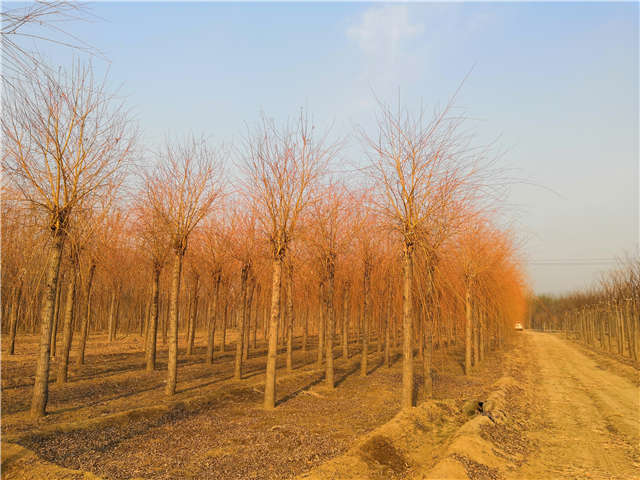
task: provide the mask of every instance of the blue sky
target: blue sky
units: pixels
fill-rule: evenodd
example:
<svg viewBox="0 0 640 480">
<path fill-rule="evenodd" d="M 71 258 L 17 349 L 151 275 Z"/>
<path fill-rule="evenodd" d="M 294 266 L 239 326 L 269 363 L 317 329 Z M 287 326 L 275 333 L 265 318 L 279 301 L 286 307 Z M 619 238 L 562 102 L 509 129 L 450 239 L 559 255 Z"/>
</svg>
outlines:
<svg viewBox="0 0 640 480">
<path fill-rule="evenodd" d="M 400 93 L 403 104 L 432 106 L 445 103 L 471 69 L 456 103 L 471 120 L 468 127 L 477 132 L 479 144 L 497 140 L 504 153 L 500 161 L 524 181 L 512 185 L 504 219 L 513 222 L 523 243 L 532 285 L 536 292 L 564 292 L 592 284 L 607 265 L 538 265 L 536 260 L 609 258 L 639 251 L 638 148 L 638 3 L 431 3 L 389 4 L 373 3 L 93 3 L 93 21 L 68 23 L 64 28 L 103 52 L 108 61 L 94 58 L 96 70 L 110 69 L 110 81 L 126 97 L 142 128 L 144 144 L 154 148 L 167 134 L 204 133 L 216 141 L 235 142 L 262 111 L 283 121 L 305 106 L 320 126 L 332 124 L 335 135 L 348 135 L 354 125 L 372 128 L 375 111 L 374 93 L 385 101 L 394 101 Z M 70 64 L 72 52 L 47 45 L 41 49 L 53 64 Z M 356 161 L 361 154 L 357 142 L 344 151 L 345 160 Z"/>
</svg>

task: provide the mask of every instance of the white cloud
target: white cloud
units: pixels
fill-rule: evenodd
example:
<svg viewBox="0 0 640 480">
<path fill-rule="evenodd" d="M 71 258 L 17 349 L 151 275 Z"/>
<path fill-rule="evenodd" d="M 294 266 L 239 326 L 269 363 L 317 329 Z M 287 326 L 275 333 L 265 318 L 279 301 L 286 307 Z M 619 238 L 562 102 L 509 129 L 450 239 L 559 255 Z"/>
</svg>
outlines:
<svg viewBox="0 0 640 480">
<path fill-rule="evenodd" d="M 392 62 L 404 53 L 404 50 L 413 39 L 420 37 L 424 29 L 421 23 L 413 23 L 410 17 L 409 10 L 406 5 L 386 5 L 371 7 L 365 11 L 357 24 L 350 26 L 347 30 L 347 35 L 357 43 L 364 53 L 370 56 L 381 58 L 388 62 Z"/>
</svg>

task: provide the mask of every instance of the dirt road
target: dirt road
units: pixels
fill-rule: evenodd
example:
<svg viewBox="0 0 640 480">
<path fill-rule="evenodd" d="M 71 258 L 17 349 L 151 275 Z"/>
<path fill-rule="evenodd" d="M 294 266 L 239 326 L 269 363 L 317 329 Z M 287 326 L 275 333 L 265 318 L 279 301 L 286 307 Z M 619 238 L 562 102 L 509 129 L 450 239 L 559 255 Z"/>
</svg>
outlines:
<svg viewBox="0 0 640 480">
<path fill-rule="evenodd" d="M 640 389 L 627 379 L 606 368 L 606 364 L 584 354 L 579 347 L 553 334 L 525 332 L 527 349 L 533 366 L 530 380 L 535 405 L 532 417 L 534 428 L 528 434 L 536 448 L 525 464 L 508 475 L 510 479 L 543 479 L 579 478 L 602 479 L 640 479 Z"/>
</svg>

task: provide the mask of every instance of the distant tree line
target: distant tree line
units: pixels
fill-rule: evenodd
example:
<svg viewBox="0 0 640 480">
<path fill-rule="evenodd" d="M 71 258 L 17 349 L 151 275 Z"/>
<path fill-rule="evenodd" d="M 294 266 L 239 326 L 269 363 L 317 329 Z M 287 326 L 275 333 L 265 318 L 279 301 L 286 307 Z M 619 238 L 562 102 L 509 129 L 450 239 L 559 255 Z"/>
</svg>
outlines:
<svg viewBox="0 0 640 480">
<path fill-rule="evenodd" d="M 640 353 L 640 259 L 630 259 L 620 263 L 619 267 L 604 276 L 597 288 L 591 290 L 558 297 L 548 296 L 539 296 L 534 298 L 531 308 L 530 327 L 539 330 L 556 330 L 593 348 L 618 354 L 637 361 Z"/>
</svg>

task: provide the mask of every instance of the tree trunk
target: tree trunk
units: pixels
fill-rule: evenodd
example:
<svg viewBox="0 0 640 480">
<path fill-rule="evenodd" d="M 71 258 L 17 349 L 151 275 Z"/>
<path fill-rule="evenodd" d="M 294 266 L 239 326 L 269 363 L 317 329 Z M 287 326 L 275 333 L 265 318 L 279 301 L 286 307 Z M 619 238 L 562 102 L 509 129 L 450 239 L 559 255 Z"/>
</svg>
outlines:
<svg viewBox="0 0 640 480">
<path fill-rule="evenodd" d="M 318 369 L 322 367 L 323 356 L 324 352 L 325 344 L 325 323 L 324 292 L 324 284 L 320 284 L 319 303 L 319 312 L 318 335 L 318 345 L 316 365 Z"/>
<path fill-rule="evenodd" d="M 370 308 L 369 304 L 370 288 L 370 262 L 368 258 L 364 261 L 363 298 L 362 325 L 362 346 L 360 375 L 364 377 L 367 375 L 368 367 L 368 347 L 369 325 L 369 312 Z"/>
<path fill-rule="evenodd" d="M 68 362 L 72 341 L 73 333 L 74 310 L 76 295 L 76 290 L 78 275 L 79 265 L 77 261 L 72 261 L 70 283 L 68 287 L 65 308 L 63 330 L 63 339 L 62 350 L 58 356 L 57 373 L 57 383 L 60 384 L 66 383 L 68 379 Z"/>
<path fill-rule="evenodd" d="M 471 374 L 471 367 L 472 327 L 471 293 L 471 288 L 469 283 L 467 283 L 465 298 L 465 375 L 468 376 Z"/>
<path fill-rule="evenodd" d="M 479 317 L 479 313 L 476 306 L 476 319 L 472 323 L 472 347 L 473 357 L 472 366 L 477 366 L 479 362 L 479 325 L 478 321 Z"/>
<path fill-rule="evenodd" d="M 248 359 L 250 344 L 251 323 L 253 306 L 253 299 L 255 287 L 255 279 L 251 278 L 249 282 L 247 293 L 247 298 L 245 310 L 245 329 L 244 338 L 243 356 L 243 360 L 245 363 Z"/>
<path fill-rule="evenodd" d="M 478 328 L 478 346 L 479 344 L 478 353 L 478 359 L 480 363 L 483 360 L 485 355 L 485 346 L 486 336 L 484 331 L 485 319 L 486 313 L 483 312 L 479 317 Z"/>
<path fill-rule="evenodd" d="M 253 345 L 253 349 L 256 350 L 257 346 L 257 334 L 259 322 L 259 316 L 261 300 L 261 286 L 259 282 L 256 286 L 254 308 L 254 314 L 253 312 L 254 320 L 253 338 L 252 341 Z"/>
<path fill-rule="evenodd" d="M 54 312 L 54 318 L 50 344 L 51 342 L 50 350 L 52 358 L 55 358 L 56 354 L 57 340 L 57 333 L 59 321 L 61 305 L 61 300 L 62 290 L 64 278 L 64 270 L 59 276 L 56 285 L 56 292 Z"/>
<path fill-rule="evenodd" d="M 288 280 L 286 283 L 287 305 L 287 329 L 288 327 L 287 336 L 287 345 L 286 368 L 289 373 L 293 370 L 293 329 L 294 321 L 293 298 L 293 265 L 289 261 L 288 270 Z"/>
<path fill-rule="evenodd" d="M 349 283 L 347 282 L 345 286 L 343 301 L 343 305 L 342 340 L 342 355 L 345 360 L 349 358 L 348 342 L 349 324 Z"/>
<path fill-rule="evenodd" d="M 146 303 L 146 307 L 144 311 L 144 315 L 142 318 L 140 331 L 141 335 L 144 340 L 144 351 L 147 351 L 149 336 L 149 327 L 151 312 L 151 300 L 149 299 Z"/>
<path fill-rule="evenodd" d="M 245 263 L 242 268 L 241 273 L 240 322 L 237 329 L 237 333 L 236 350 L 234 372 L 234 379 L 240 380 L 242 376 L 242 367 L 243 349 L 245 341 L 245 327 L 246 315 L 247 293 L 247 282 L 249 270 L 249 265 Z"/>
<path fill-rule="evenodd" d="M 391 324 L 392 302 L 392 292 L 391 287 L 392 286 L 388 285 L 388 296 L 387 313 L 385 317 L 384 327 L 385 333 L 384 363 L 387 368 L 391 368 L 391 357 L 390 352 L 391 348 L 390 341 L 391 341 L 390 334 Z"/>
<path fill-rule="evenodd" d="M 194 348 L 195 336 L 197 325 L 197 320 L 199 297 L 199 276 L 195 274 L 194 282 L 192 298 L 192 305 L 190 309 L 190 321 L 191 329 L 189 333 L 187 351 L 187 355 L 192 355 Z"/>
<path fill-rule="evenodd" d="M 192 327 L 192 309 L 193 305 L 192 298 L 192 290 L 188 288 L 188 284 L 186 287 L 187 292 L 187 296 L 185 304 L 186 313 L 186 321 L 185 344 L 185 353 L 189 355 L 190 353 L 190 342 Z"/>
<path fill-rule="evenodd" d="M 112 292 L 111 302 L 110 307 L 110 313 L 108 327 L 108 342 L 111 343 L 115 338 L 115 328 L 116 306 L 116 289 L 114 288 Z"/>
<path fill-rule="evenodd" d="M 155 368 L 158 319 L 159 295 L 159 280 L 161 271 L 161 267 L 155 264 L 153 274 L 153 282 L 152 289 L 151 308 L 147 331 L 147 347 L 145 356 L 146 368 L 147 371 L 153 371 Z"/>
<path fill-rule="evenodd" d="M 209 324 L 207 350 L 206 362 L 209 364 L 213 363 L 215 348 L 215 332 L 217 320 L 219 289 L 221 278 L 220 272 L 216 272 L 214 275 L 213 295 L 213 299 L 210 305 L 210 313 L 208 317 Z"/>
<path fill-rule="evenodd" d="M 77 360 L 78 365 L 83 365 L 85 361 L 85 354 L 89 328 L 90 328 L 91 312 L 91 298 L 94 274 L 96 268 L 96 264 L 92 262 L 90 269 L 86 289 L 85 288 L 86 296 L 86 312 L 82 323 L 80 335 L 80 341 Z"/>
<path fill-rule="evenodd" d="M 413 387 L 414 383 L 413 364 L 413 348 L 412 344 L 413 326 L 413 300 L 412 296 L 413 270 L 413 246 L 409 244 L 405 244 L 404 253 L 403 304 L 403 344 L 402 395 L 402 408 L 407 409 L 413 407 Z"/>
<path fill-rule="evenodd" d="M 625 336 L 627 341 L 628 356 L 633 359 L 637 361 L 634 343 L 634 335 L 632 323 L 632 319 L 630 313 L 630 300 L 626 300 L 626 303 L 624 311 L 621 306 L 621 315 L 624 327 Z"/>
<path fill-rule="evenodd" d="M 423 393 L 425 398 L 431 398 L 433 389 L 431 372 L 432 366 L 433 336 L 433 328 L 434 324 L 432 320 L 430 322 L 428 317 L 429 313 L 427 312 L 425 317 L 424 334 L 423 340 L 425 344 L 425 347 L 423 353 Z"/>
<path fill-rule="evenodd" d="M 10 316 L 9 341 L 9 355 L 14 355 L 15 347 L 15 340 L 17 328 L 17 322 L 20 306 L 21 299 L 22 297 L 23 281 L 21 278 L 19 285 L 14 288 L 14 293 L 12 296 L 12 303 Z"/>
<path fill-rule="evenodd" d="M 223 321 L 222 327 L 223 326 L 222 336 L 221 343 L 221 353 L 224 353 L 226 350 L 226 336 L 228 321 L 228 316 L 229 304 L 227 299 L 225 302 Z"/>
<path fill-rule="evenodd" d="M 334 289 L 334 264 L 333 255 L 330 254 L 327 264 L 327 279 L 326 302 L 327 335 L 326 342 L 326 366 L 325 375 L 326 385 L 328 389 L 333 390 L 335 386 L 334 375 L 333 350 L 334 318 L 334 307 L 333 303 Z"/>
<path fill-rule="evenodd" d="M 163 295 L 163 315 L 162 336 L 162 340 L 163 346 L 167 346 L 167 338 L 169 319 L 169 314 L 170 310 L 169 305 L 167 301 L 166 296 Z"/>
<path fill-rule="evenodd" d="M 268 338 L 268 345 L 266 371 L 265 386 L 264 407 L 267 411 L 275 408 L 276 385 L 277 338 L 277 332 L 280 304 L 281 277 L 283 258 L 280 255 L 273 260 L 271 309 L 270 316 Z"/>
<path fill-rule="evenodd" d="M 178 331 L 178 317 L 179 311 L 178 307 L 181 277 L 182 263 L 184 254 L 184 250 L 175 250 L 170 296 L 169 349 L 168 356 L 168 377 L 165 391 L 167 395 L 174 395 L 176 390 L 177 378 Z"/>
<path fill-rule="evenodd" d="M 309 307 L 307 304 L 307 306 L 304 317 L 303 335 L 302 342 L 302 352 L 304 355 L 304 360 L 306 363 L 306 356 L 308 340 L 308 325 L 309 311 Z"/>
<path fill-rule="evenodd" d="M 41 310 L 41 328 L 39 354 L 36 369 L 32 401 L 30 411 L 31 417 L 35 419 L 42 417 L 46 414 L 46 407 L 48 399 L 48 385 L 51 339 L 52 328 L 56 295 L 56 286 L 58 278 L 64 241 L 64 235 L 60 230 L 56 230 L 53 234 L 51 249 L 48 256 L 46 275 L 46 281 L 44 289 L 44 297 Z"/>
</svg>

